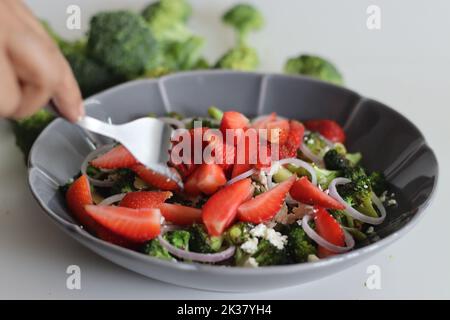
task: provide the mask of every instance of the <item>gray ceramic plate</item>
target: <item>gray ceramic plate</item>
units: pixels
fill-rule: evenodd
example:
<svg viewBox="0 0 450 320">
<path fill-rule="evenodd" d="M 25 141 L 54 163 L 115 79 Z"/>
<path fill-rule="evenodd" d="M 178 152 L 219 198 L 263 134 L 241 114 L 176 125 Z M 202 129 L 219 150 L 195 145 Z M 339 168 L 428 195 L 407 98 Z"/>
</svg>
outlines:
<svg viewBox="0 0 450 320">
<path fill-rule="evenodd" d="M 87 233 L 76 224 L 67 210 L 63 199 L 57 188 L 79 172 L 83 158 L 91 151 L 88 141 L 81 130 L 61 119 L 54 121 L 40 136 L 32 148 L 29 165 L 29 183 L 33 194 L 44 210 L 57 225 L 84 245 L 100 255 L 124 267 L 152 278 L 182 286 L 221 291 L 251 291 L 295 285 L 333 274 L 361 261 L 406 234 L 419 219 L 430 200 L 437 183 L 438 167 L 435 155 L 426 143 L 422 134 L 414 125 L 399 113 L 380 103 L 360 96 L 350 90 L 302 77 L 221 71 L 203 71 L 170 75 L 157 80 L 140 80 L 124 84 L 94 96 L 101 104 L 88 106 L 88 114 L 103 120 L 110 118 L 115 123 L 123 123 L 154 112 L 161 115 L 171 111 L 177 111 L 187 116 L 204 115 L 208 107 L 213 104 L 223 109 L 234 109 L 251 116 L 270 113 L 274 111 L 283 116 L 301 119 L 322 118 L 334 119 L 344 126 L 347 134 L 349 151 L 362 151 L 364 158 L 364 165 L 370 169 L 383 171 L 397 193 L 399 206 L 388 210 L 388 217 L 378 229 L 379 241 L 364 246 L 348 253 L 312 263 L 250 269 L 163 261 L 104 242 Z"/>
</svg>

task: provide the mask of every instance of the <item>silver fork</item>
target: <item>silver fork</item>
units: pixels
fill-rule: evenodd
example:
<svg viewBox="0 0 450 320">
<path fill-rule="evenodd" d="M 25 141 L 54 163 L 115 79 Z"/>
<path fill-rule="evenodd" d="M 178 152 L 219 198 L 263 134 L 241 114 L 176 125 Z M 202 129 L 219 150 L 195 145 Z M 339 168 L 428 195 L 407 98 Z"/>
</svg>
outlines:
<svg viewBox="0 0 450 320">
<path fill-rule="evenodd" d="M 155 118 L 145 117 L 124 124 L 118 125 L 109 124 L 88 116 L 86 116 L 76 123 L 81 127 L 87 130 L 113 139 L 120 143 L 131 152 L 136 159 L 148 168 L 157 172 L 175 181 L 183 188 L 183 184 L 179 175 L 168 167 L 166 164 L 169 159 L 169 151 L 171 147 L 171 138 L 174 131 L 171 127 L 164 122 Z"/>
</svg>

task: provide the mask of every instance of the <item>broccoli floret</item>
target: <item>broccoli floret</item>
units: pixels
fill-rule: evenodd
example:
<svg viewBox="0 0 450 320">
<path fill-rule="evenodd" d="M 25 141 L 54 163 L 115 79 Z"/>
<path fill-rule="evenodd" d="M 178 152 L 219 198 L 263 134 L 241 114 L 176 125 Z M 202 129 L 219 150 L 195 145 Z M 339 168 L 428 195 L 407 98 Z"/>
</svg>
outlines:
<svg viewBox="0 0 450 320">
<path fill-rule="evenodd" d="M 221 237 L 210 236 L 208 235 L 204 226 L 199 224 L 195 224 L 190 227 L 189 231 L 191 235 L 189 241 L 189 245 L 191 250 L 195 252 L 204 253 L 212 253 L 220 251 L 222 246 L 223 238 Z"/>
<path fill-rule="evenodd" d="M 304 136 L 304 143 L 312 153 L 316 155 L 320 155 L 328 146 L 327 144 L 322 137 L 318 133 L 314 132 L 310 132 Z"/>
<path fill-rule="evenodd" d="M 136 191 L 135 186 L 134 188 L 134 183 L 136 176 L 134 172 L 129 169 L 122 169 L 117 172 L 117 176 L 116 180 L 114 184 L 110 190 L 112 195 L 113 194 L 126 193 Z"/>
<path fill-rule="evenodd" d="M 285 264 L 288 260 L 287 251 L 284 249 L 279 249 L 274 246 L 266 239 L 261 239 L 263 240 L 259 240 L 256 252 L 254 254 L 250 255 L 245 252 L 241 249 L 237 248 L 234 258 L 236 266 L 243 266 L 249 258 L 254 258 L 258 265 L 259 266 L 264 266 Z"/>
<path fill-rule="evenodd" d="M 313 165 L 317 178 L 317 180 L 322 189 L 324 190 L 328 189 L 328 187 L 331 181 L 340 176 L 341 172 L 334 170 L 329 170 L 322 168 L 317 167 L 319 166 Z"/>
<path fill-rule="evenodd" d="M 201 52 L 204 45 L 204 41 L 201 37 L 193 36 L 181 42 L 173 42 L 167 45 L 165 50 L 164 63 L 169 70 L 190 70 L 195 68 L 201 58 Z"/>
<path fill-rule="evenodd" d="M 250 71 L 254 70 L 258 67 L 259 63 L 259 59 L 256 50 L 250 47 L 243 45 L 237 47 L 230 50 L 222 56 L 216 64 L 216 68 L 228 69 L 246 71 Z"/>
<path fill-rule="evenodd" d="M 356 153 L 346 153 L 345 155 L 346 159 L 350 161 L 351 164 L 355 166 L 356 165 L 362 160 L 362 154 L 358 152 Z"/>
<path fill-rule="evenodd" d="M 242 45 L 246 43 L 246 38 L 249 32 L 254 31 L 260 30 L 264 24 L 264 19 L 261 13 L 254 7 L 248 4 L 238 4 L 233 7 L 224 14 L 222 18 L 223 22 L 233 27 L 237 33 L 238 39 L 238 43 Z"/>
<path fill-rule="evenodd" d="M 241 222 L 239 222 L 230 227 L 226 232 L 224 237 L 230 244 L 235 245 L 240 245 L 247 241 L 250 237 L 250 230 L 254 227 L 252 224 Z"/>
<path fill-rule="evenodd" d="M 162 0 L 151 4 L 144 9 L 142 15 L 149 25 L 152 30 L 155 37 L 158 41 L 185 41 L 192 34 L 185 24 L 191 14 L 192 10 L 189 4 L 184 0 Z"/>
<path fill-rule="evenodd" d="M 308 76 L 316 78 L 321 80 L 330 82 L 335 84 L 342 85 L 343 83 L 343 77 L 334 65 L 330 62 L 321 57 L 309 55 L 301 55 L 294 58 L 289 59 L 286 63 L 284 67 L 285 73 L 292 74 L 299 74 Z"/>
<path fill-rule="evenodd" d="M 12 126 L 13 130 L 15 136 L 16 144 L 20 149 L 24 155 L 25 163 L 28 159 L 29 152 L 34 142 L 45 127 L 55 118 L 53 114 L 46 110 L 42 109 L 31 116 L 24 119 L 15 121 L 11 121 Z"/>
<path fill-rule="evenodd" d="M 103 64 L 110 69 L 115 71 L 119 75 L 129 79 L 135 78 L 143 74 L 148 70 L 154 69 L 159 64 L 159 50 L 157 42 L 154 37 L 151 30 L 145 20 L 139 15 L 132 12 L 123 10 L 123 11 L 102 12 L 94 16 L 91 20 L 87 48 L 88 54 L 98 62 Z"/>
<path fill-rule="evenodd" d="M 344 171 L 349 170 L 353 167 L 351 162 L 343 155 L 336 150 L 332 149 L 327 152 L 324 156 L 324 162 L 327 169 L 330 170 Z"/>
<path fill-rule="evenodd" d="M 387 182 L 385 177 L 383 173 L 379 172 L 372 172 L 370 176 L 370 181 L 373 192 L 378 196 L 381 196 L 387 189 Z"/>
<path fill-rule="evenodd" d="M 173 259 L 169 252 L 162 246 L 158 240 L 159 239 L 153 239 L 146 244 L 143 249 L 143 252 L 148 255 L 154 257 L 165 260 L 171 260 Z"/>
<path fill-rule="evenodd" d="M 316 249 L 315 247 L 303 229 L 296 223 L 288 225 L 286 233 L 288 237 L 288 242 L 287 246 L 288 254 L 291 260 L 298 263 L 307 261 L 308 255 L 316 254 Z"/>
<path fill-rule="evenodd" d="M 185 250 L 189 250 L 189 242 L 191 234 L 188 231 L 184 230 L 175 230 L 177 231 L 172 231 L 165 234 L 164 237 L 166 240 L 174 246 L 180 249 Z"/>
</svg>

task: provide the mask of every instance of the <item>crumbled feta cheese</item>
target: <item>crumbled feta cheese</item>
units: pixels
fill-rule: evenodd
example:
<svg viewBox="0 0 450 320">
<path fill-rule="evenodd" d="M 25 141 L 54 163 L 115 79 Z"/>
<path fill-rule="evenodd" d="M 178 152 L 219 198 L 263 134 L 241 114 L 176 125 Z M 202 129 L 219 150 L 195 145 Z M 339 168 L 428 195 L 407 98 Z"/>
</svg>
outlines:
<svg viewBox="0 0 450 320">
<path fill-rule="evenodd" d="M 283 235 L 271 228 L 266 230 L 266 233 L 264 238 L 267 240 L 274 246 L 278 249 L 280 250 L 284 248 L 284 246 L 287 242 L 287 236 Z"/>
<path fill-rule="evenodd" d="M 379 198 L 381 202 L 385 202 L 386 200 L 387 195 L 387 191 L 384 191 Z"/>
<path fill-rule="evenodd" d="M 367 234 L 373 233 L 374 231 L 374 230 L 373 226 L 370 226 L 366 231 Z"/>
<path fill-rule="evenodd" d="M 258 239 L 256 238 L 250 238 L 250 239 L 243 243 L 240 248 L 245 252 L 252 255 L 253 254 L 257 251 L 258 241 Z"/>
<path fill-rule="evenodd" d="M 387 205 L 390 206 L 395 206 L 397 205 L 397 201 L 395 199 L 391 199 L 387 201 Z"/>
<path fill-rule="evenodd" d="M 251 257 L 250 257 L 244 262 L 243 267 L 256 268 L 258 267 L 258 263 L 255 258 Z"/>
<path fill-rule="evenodd" d="M 252 177 L 255 181 L 260 183 L 261 184 L 267 189 L 267 177 L 266 173 L 262 170 L 258 171 L 260 172 L 255 173 Z"/>
<path fill-rule="evenodd" d="M 317 255 L 311 254 L 309 256 L 308 254 L 307 261 L 308 262 L 313 262 L 321 260 L 316 256 Z"/>
<path fill-rule="evenodd" d="M 264 224 L 260 224 L 251 230 L 250 229 L 250 234 L 254 237 L 262 238 L 269 241 L 272 245 L 281 250 L 287 242 L 287 236 L 285 236 L 271 228 L 269 228 L 265 225 Z"/>
<path fill-rule="evenodd" d="M 254 237 L 263 237 L 267 229 L 266 225 L 262 224 L 258 224 L 258 225 L 251 230 L 250 229 L 250 234 Z"/>
</svg>

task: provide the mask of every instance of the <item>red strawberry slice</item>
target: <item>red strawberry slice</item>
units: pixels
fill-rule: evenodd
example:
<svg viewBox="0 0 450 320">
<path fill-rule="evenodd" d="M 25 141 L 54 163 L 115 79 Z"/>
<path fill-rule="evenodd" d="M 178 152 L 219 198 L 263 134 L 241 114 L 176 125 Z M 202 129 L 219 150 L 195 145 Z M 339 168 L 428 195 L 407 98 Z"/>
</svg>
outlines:
<svg viewBox="0 0 450 320">
<path fill-rule="evenodd" d="M 265 192 L 246 202 L 240 205 L 238 209 L 238 220 L 257 224 L 272 219 L 281 208 L 288 192 L 297 177 L 293 176 L 281 183 L 269 191 Z"/>
<path fill-rule="evenodd" d="M 136 192 L 128 192 L 119 204 L 120 206 L 130 208 L 136 209 L 151 208 L 155 208 L 163 203 L 172 196 L 172 192 L 166 191 L 140 191 Z"/>
<path fill-rule="evenodd" d="M 297 151 L 300 147 L 303 141 L 304 131 L 304 126 L 299 121 L 291 120 L 289 124 L 289 132 L 287 135 L 286 141 L 284 144 L 280 144 L 279 157 L 280 159 L 296 157 L 297 155 Z"/>
<path fill-rule="evenodd" d="M 321 190 L 310 182 L 307 177 L 304 176 L 295 182 L 290 190 L 290 194 L 292 198 L 302 203 L 312 205 L 317 205 L 329 209 L 341 210 L 345 209 L 345 206 Z"/>
<path fill-rule="evenodd" d="M 167 221 L 171 222 L 177 225 L 190 225 L 194 223 L 202 223 L 202 213 L 201 209 L 194 208 L 176 204 L 164 203 L 159 206 L 161 213 Z"/>
<path fill-rule="evenodd" d="M 245 164 L 235 164 L 233 167 L 232 171 L 231 178 L 234 178 L 245 172 L 246 172 L 252 169 L 253 166 L 251 164 L 247 164 L 243 163 Z"/>
<path fill-rule="evenodd" d="M 316 213 L 314 218 L 316 231 L 320 236 L 329 242 L 335 245 L 340 246 L 345 246 L 345 236 L 342 228 L 338 222 L 322 207 L 316 207 Z M 319 246 L 318 249 L 318 257 L 323 258 L 336 254 L 323 247 Z"/>
<path fill-rule="evenodd" d="M 287 142 L 288 136 L 288 134 L 290 130 L 290 125 L 288 120 L 278 120 L 268 123 L 266 127 L 268 140 L 271 143 L 279 143 L 277 144 L 282 145 Z"/>
<path fill-rule="evenodd" d="M 66 202 L 68 207 L 79 223 L 85 227 L 88 231 L 92 232 L 96 232 L 97 223 L 85 212 L 84 206 L 93 204 L 93 203 L 89 181 L 86 175 L 82 175 L 76 180 L 72 183 L 68 190 L 66 194 Z"/>
<path fill-rule="evenodd" d="M 269 115 L 261 118 L 258 120 L 254 121 L 251 125 L 252 129 L 253 128 L 259 129 L 266 128 L 268 123 L 272 122 L 277 120 L 277 114 L 274 112 Z"/>
<path fill-rule="evenodd" d="M 200 191 L 208 195 L 215 193 L 219 188 L 226 184 L 227 180 L 225 176 L 224 172 L 220 166 L 215 164 L 202 164 L 196 171 L 197 186 Z"/>
<path fill-rule="evenodd" d="M 116 234 L 131 241 L 141 243 L 152 239 L 158 236 L 161 230 L 161 213 L 159 209 L 134 209 L 116 206 L 86 205 L 85 208 L 86 212 L 96 221 L 101 225 Z"/>
<path fill-rule="evenodd" d="M 263 137 L 259 135 L 259 133 L 257 130 L 254 134 L 250 134 L 248 130 L 245 136 L 239 137 L 238 142 L 236 146 L 236 151 L 235 164 L 242 165 L 250 165 L 254 166 L 259 169 L 265 167 L 270 166 L 271 162 L 271 150 L 270 145 L 267 141 L 263 141 Z M 256 130 L 251 128 L 250 130 Z"/>
<path fill-rule="evenodd" d="M 152 186 L 162 190 L 170 191 L 174 191 L 178 189 L 178 184 L 174 181 L 170 179 L 165 176 L 145 167 L 145 166 L 141 164 L 137 164 L 131 167 L 131 168 L 143 181 Z M 173 168 L 174 172 L 177 171 Z"/>
<path fill-rule="evenodd" d="M 124 147 L 124 146 L 120 145 L 115 147 L 106 153 L 91 161 L 91 165 L 98 168 L 107 169 L 112 169 L 127 168 L 134 165 L 138 163 L 138 162 L 130 152 Z"/>
<path fill-rule="evenodd" d="M 206 227 L 209 234 L 213 236 L 220 236 L 224 231 L 234 220 L 236 216 L 238 207 L 245 201 L 250 198 L 253 193 L 253 187 L 251 183 L 251 179 L 243 179 L 228 186 L 222 189 L 210 197 L 203 207 L 202 212 L 202 220 Z"/>
<path fill-rule="evenodd" d="M 85 227 L 90 232 L 96 235 L 101 239 L 108 242 L 125 247 L 131 248 L 135 247 L 135 244 L 117 235 L 106 229 L 89 216 L 85 209 L 85 206 L 93 204 L 89 183 L 88 176 L 82 175 L 70 186 L 66 194 L 66 200 L 68 207 L 79 223 Z"/>
<path fill-rule="evenodd" d="M 226 130 L 229 129 L 243 129 L 247 127 L 249 123 L 249 119 L 242 114 L 242 113 L 234 111 L 226 111 L 223 115 L 220 126 L 220 130 L 222 131 L 225 136 L 226 134 Z"/>
<path fill-rule="evenodd" d="M 198 166 L 191 175 L 185 180 L 184 185 L 184 192 L 189 195 L 192 196 L 197 196 L 201 194 L 201 191 L 198 186 L 198 175 L 197 175 L 199 167 Z"/>
<path fill-rule="evenodd" d="M 345 132 L 342 128 L 336 121 L 330 120 L 310 120 L 305 122 L 305 125 L 308 130 L 318 132 L 323 136 L 329 140 L 335 142 L 344 143 L 346 138 Z"/>
</svg>

